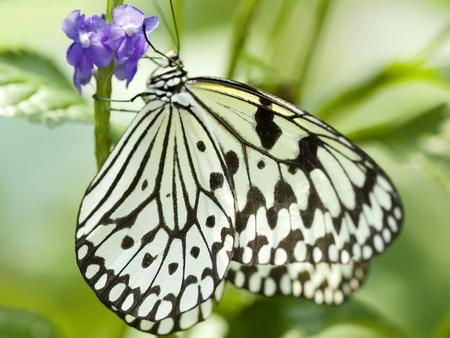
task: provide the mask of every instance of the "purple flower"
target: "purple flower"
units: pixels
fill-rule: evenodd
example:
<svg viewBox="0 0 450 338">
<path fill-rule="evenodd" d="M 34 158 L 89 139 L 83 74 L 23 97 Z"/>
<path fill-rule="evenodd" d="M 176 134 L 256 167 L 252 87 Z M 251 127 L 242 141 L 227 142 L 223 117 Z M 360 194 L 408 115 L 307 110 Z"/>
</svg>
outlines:
<svg viewBox="0 0 450 338">
<path fill-rule="evenodd" d="M 108 38 L 109 27 L 103 19 L 95 15 L 87 18 L 78 10 L 73 10 L 66 18 L 63 22 L 62 28 L 66 35 L 74 41 L 67 51 L 67 61 L 75 67 L 73 81 L 80 94 L 81 92 L 81 85 L 87 84 L 91 78 L 94 66 L 101 67 L 106 67 L 112 59 L 113 55 L 112 49 L 108 44 Z"/>
<path fill-rule="evenodd" d="M 158 26 L 160 20 L 156 17 L 147 17 L 138 9 L 129 5 L 117 6 L 113 11 L 113 17 L 112 24 L 107 24 L 104 17 L 95 16 L 87 17 L 78 10 L 75 10 L 69 14 L 63 22 L 62 28 L 68 37 L 74 41 L 67 51 L 67 60 L 74 68 L 73 81 L 80 94 L 81 86 L 87 84 L 90 80 L 95 67 L 102 68 L 106 67 L 114 58 L 115 62 L 115 75 L 120 80 L 127 80 L 127 86 L 133 78 L 137 70 L 137 63 L 147 50 L 148 46 L 143 30 L 144 24 L 147 35 Z"/>
<path fill-rule="evenodd" d="M 125 5 L 116 7 L 113 11 L 112 20 L 112 26 L 110 32 L 110 37 L 109 46 L 116 51 L 115 55 L 116 65 L 115 74 L 118 79 L 127 81 L 127 85 L 133 78 L 137 70 L 137 63 L 147 50 L 148 46 L 144 35 L 143 28 L 145 23 L 146 33 L 147 35 L 159 25 L 159 19 L 154 16 L 146 18 L 143 12 L 133 6 Z"/>
</svg>

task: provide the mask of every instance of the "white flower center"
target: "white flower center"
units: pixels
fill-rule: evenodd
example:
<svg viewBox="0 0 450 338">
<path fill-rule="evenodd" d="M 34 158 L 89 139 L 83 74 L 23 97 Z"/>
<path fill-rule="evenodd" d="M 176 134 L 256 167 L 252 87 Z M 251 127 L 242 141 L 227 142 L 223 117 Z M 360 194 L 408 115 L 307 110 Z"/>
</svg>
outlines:
<svg viewBox="0 0 450 338">
<path fill-rule="evenodd" d="M 128 36 L 131 36 L 135 34 L 140 28 L 140 26 L 130 25 L 129 25 L 123 29 L 125 30 L 125 31 Z"/>
<path fill-rule="evenodd" d="M 79 40 L 83 47 L 83 48 L 87 48 L 89 47 L 91 43 L 89 35 L 87 32 L 80 32 L 79 36 Z"/>
</svg>

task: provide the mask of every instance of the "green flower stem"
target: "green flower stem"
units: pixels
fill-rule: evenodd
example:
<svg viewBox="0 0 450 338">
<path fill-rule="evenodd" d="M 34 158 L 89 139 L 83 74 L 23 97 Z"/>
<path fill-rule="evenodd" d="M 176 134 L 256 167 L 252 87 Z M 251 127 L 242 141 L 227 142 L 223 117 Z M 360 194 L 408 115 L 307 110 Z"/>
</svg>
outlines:
<svg viewBox="0 0 450 338">
<path fill-rule="evenodd" d="M 100 168 L 108 156 L 111 148 L 110 125 L 110 102 L 103 100 L 94 100 L 95 118 L 95 154 L 98 168 Z M 98 71 L 96 78 L 97 85 L 96 94 L 99 97 L 107 99 L 111 98 L 112 85 L 111 84 L 111 71 L 113 66 L 111 63 L 109 66 Z"/>
<path fill-rule="evenodd" d="M 298 62 L 297 70 L 297 81 L 295 87 L 293 88 L 294 98 L 294 102 L 298 103 L 302 100 L 304 85 L 310 70 L 311 63 L 315 54 L 317 48 L 319 44 L 321 35 L 325 21 L 331 5 L 331 0 L 320 0 L 317 5 L 315 21 L 311 36 L 310 35 L 309 46 L 305 47 L 307 51 L 305 57 Z"/>
<path fill-rule="evenodd" d="M 111 106 L 109 100 L 111 97 L 112 87 L 111 80 L 113 72 L 113 62 L 105 68 L 98 70 L 96 77 L 96 96 L 103 98 L 103 100 L 94 100 L 95 118 L 95 154 L 98 168 L 100 168 L 108 156 L 111 148 L 110 125 L 110 110 Z M 114 8 L 124 3 L 123 0 L 107 0 L 106 22 L 110 22 L 112 18 L 112 12 Z"/>
<path fill-rule="evenodd" d="M 238 9 L 234 26 L 233 35 L 232 34 L 233 39 L 231 45 L 231 49 L 228 66 L 227 68 L 226 77 L 231 79 L 235 74 L 237 64 L 238 60 L 244 49 L 244 47 L 248 38 L 248 32 L 257 7 L 260 2 L 256 0 L 242 0 L 241 5 Z"/>
<path fill-rule="evenodd" d="M 124 0 L 107 0 L 106 20 L 106 22 L 111 22 L 112 20 L 112 12 L 114 8 L 118 6 L 123 5 Z"/>
</svg>

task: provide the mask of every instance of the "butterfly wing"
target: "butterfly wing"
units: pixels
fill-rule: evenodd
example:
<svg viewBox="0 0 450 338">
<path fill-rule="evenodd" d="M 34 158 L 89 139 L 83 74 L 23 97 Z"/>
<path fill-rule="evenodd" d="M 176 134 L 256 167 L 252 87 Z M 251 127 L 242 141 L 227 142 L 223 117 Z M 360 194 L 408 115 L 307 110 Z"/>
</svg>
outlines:
<svg viewBox="0 0 450 338">
<path fill-rule="evenodd" d="M 157 335 L 166 335 L 175 332 L 185 330 L 202 321 L 209 317 L 212 313 L 214 303 L 219 301 L 222 296 L 224 288 L 225 280 L 219 284 L 214 293 L 214 297 L 206 300 L 188 311 L 175 316 L 176 317 L 169 317 L 157 322 L 137 318 L 129 314 L 126 315 L 122 313 L 119 314 L 127 324 L 145 332 L 151 333 Z"/>
<path fill-rule="evenodd" d="M 245 265 L 263 264 L 282 265 L 295 262 L 329 262 L 348 264 L 351 259 L 368 260 L 374 255 L 383 252 L 399 232 L 403 213 L 398 194 L 388 177 L 369 156 L 333 128 L 309 114 L 280 99 L 240 83 L 216 78 L 191 78 L 185 85 L 197 104 L 210 116 L 211 128 L 217 136 L 229 170 L 232 175 L 236 201 L 235 244 L 234 260 Z"/>
<path fill-rule="evenodd" d="M 251 292 L 260 294 L 267 297 L 278 295 L 300 297 L 311 300 L 318 304 L 341 304 L 348 296 L 361 287 L 367 275 L 368 263 L 364 262 L 356 262 L 352 261 L 347 264 L 341 264 L 319 263 L 315 264 L 307 263 L 292 263 L 283 266 L 265 265 L 243 265 L 233 261 L 230 266 L 227 276 L 227 280 L 231 282 L 237 287 L 246 289 Z"/>
<path fill-rule="evenodd" d="M 214 297 L 215 291 L 224 278 L 232 255 L 234 236 L 232 225 L 234 221 L 234 200 L 225 166 L 213 136 L 198 119 L 181 111 L 180 107 L 156 100 L 148 104 L 136 117 L 116 146 L 85 194 L 79 212 L 76 240 L 76 248 L 79 267 L 86 280 L 102 302 L 125 318 L 134 318 L 148 328 L 148 322 L 167 323 L 158 325 L 154 330 L 171 332 L 170 323 L 174 325 L 187 313 L 191 313 Z M 206 309 L 204 314 L 195 318 L 200 321 L 207 313 Z"/>
</svg>

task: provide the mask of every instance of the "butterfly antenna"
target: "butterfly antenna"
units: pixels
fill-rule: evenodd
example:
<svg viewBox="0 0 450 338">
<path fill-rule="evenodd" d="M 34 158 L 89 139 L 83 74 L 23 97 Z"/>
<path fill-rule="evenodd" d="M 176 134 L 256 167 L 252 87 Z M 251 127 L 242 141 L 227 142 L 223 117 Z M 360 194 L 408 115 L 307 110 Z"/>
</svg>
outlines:
<svg viewBox="0 0 450 338">
<path fill-rule="evenodd" d="M 168 31 L 170 32 L 171 38 L 174 44 L 178 45 L 177 41 L 178 41 L 176 36 L 174 35 L 173 31 L 169 25 L 167 18 L 164 13 L 158 1 L 155 1 L 154 3 L 159 17 L 160 17 L 163 24 L 167 30 Z"/>
<path fill-rule="evenodd" d="M 173 2 L 174 1 L 170 0 L 170 6 L 171 10 L 172 18 L 174 25 L 176 39 L 176 43 L 177 53 L 179 56 L 180 50 L 180 40 L 178 27 L 174 9 Z"/>
<path fill-rule="evenodd" d="M 143 30 L 144 35 L 145 39 L 148 44 L 153 50 L 156 53 L 160 55 L 166 59 L 171 60 L 169 57 L 155 47 L 151 42 L 148 37 L 146 33 L 146 24 L 144 23 L 142 28 Z"/>
</svg>

